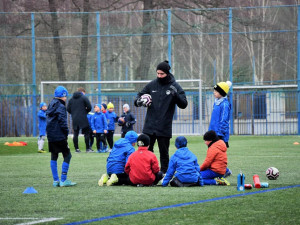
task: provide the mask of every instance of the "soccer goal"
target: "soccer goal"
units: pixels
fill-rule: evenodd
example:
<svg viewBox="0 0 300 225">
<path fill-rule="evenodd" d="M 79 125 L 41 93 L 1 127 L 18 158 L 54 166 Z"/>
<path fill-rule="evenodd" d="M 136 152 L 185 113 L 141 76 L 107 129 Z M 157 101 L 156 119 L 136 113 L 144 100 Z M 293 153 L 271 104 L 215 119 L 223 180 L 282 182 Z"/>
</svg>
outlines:
<svg viewBox="0 0 300 225">
<path fill-rule="evenodd" d="M 69 99 L 79 86 L 86 89 L 86 95 L 91 102 L 92 106 L 97 103 L 105 103 L 112 102 L 116 113 L 119 117 L 123 112 L 123 106 L 125 103 L 129 104 L 131 112 L 135 116 L 137 121 L 133 128 L 137 133 L 141 133 L 143 126 L 147 108 L 143 107 L 134 107 L 134 100 L 137 94 L 150 80 L 143 80 L 141 81 L 42 81 L 40 87 L 41 101 L 49 103 L 53 97 L 54 90 L 58 85 L 62 85 L 66 87 L 69 93 Z M 202 84 L 202 80 L 198 79 L 191 80 L 177 80 L 185 92 L 188 100 L 188 105 L 186 109 L 181 109 L 177 107 L 176 108 L 173 120 L 173 135 L 203 135 L 206 125 L 204 123 L 203 107 Z M 120 133 L 120 127 L 116 126 L 116 134 Z M 71 119 L 69 116 L 68 120 L 71 128 Z"/>
</svg>

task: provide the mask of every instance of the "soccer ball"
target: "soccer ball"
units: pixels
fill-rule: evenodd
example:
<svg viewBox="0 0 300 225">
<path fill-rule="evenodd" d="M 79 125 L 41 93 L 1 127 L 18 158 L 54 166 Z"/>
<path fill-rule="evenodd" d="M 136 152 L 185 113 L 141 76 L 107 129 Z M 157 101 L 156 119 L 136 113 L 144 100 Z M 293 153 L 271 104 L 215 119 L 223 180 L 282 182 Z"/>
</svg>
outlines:
<svg viewBox="0 0 300 225">
<path fill-rule="evenodd" d="M 276 180 L 279 176 L 279 170 L 277 168 L 273 167 L 269 167 L 266 171 L 266 175 L 269 180 Z"/>
<path fill-rule="evenodd" d="M 141 101 L 143 101 L 143 106 L 148 107 L 150 106 L 152 102 L 152 98 L 151 95 L 147 94 L 145 94 L 141 96 Z"/>
</svg>

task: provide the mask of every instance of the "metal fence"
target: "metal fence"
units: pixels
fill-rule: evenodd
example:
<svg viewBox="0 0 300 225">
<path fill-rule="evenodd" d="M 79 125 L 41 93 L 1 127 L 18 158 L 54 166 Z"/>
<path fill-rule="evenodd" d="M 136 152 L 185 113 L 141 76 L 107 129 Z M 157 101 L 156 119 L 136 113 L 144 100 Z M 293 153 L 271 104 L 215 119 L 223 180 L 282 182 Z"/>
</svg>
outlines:
<svg viewBox="0 0 300 225">
<path fill-rule="evenodd" d="M 297 91 L 295 86 L 272 89 L 263 89 L 261 86 L 259 90 L 235 89 L 231 94 L 233 101 L 232 111 L 233 113 L 233 134 L 238 135 L 298 135 L 297 103 Z M 33 99 L 33 95 L 25 95 L 21 96 L 0 96 L 0 136 L 33 136 L 33 125 L 36 124 L 35 128 L 38 132 L 37 121 L 33 121 L 32 103 Z M 197 135 L 201 135 L 208 129 L 212 108 L 214 102 L 213 93 L 211 89 L 202 89 L 202 107 L 199 107 L 199 91 L 186 91 L 189 106 L 184 110 L 177 108 L 173 122 L 173 134 Z M 99 97 L 104 103 L 112 102 L 115 106 L 115 111 L 117 115 L 121 115 L 123 104 L 128 103 L 137 120 L 134 128 L 138 133 L 142 132 L 142 129 L 146 112 L 146 108 L 140 107 L 134 107 L 133 102 L 137 92 L 111 92 L 100 95 L 96 94 L 87 94 L 92 104 L 99 103 Z M 44 101 L 48 103 L 52 100 L 53 95 L 44 95 Z M 72 132 L 72 123 L 70 115 L 68 115 L 68 122 L 71 134 Z M 120 127 L 116 126 L 116 134 L 120 134 Z M 40 95 L 36 101 L 40 102 Z M 35 113 L 39 110 L 36 108 Z"/>
<path fill-rule="evenodd" d="M 156 65 L 165 59 L 169 59 L 175 79 L 201 79 L 205 87 L 212 87 L 216 82 L 230 80 L 236 88 L 240 85 L 298 85 L 290 89 L 246 89 L 233 91 L 230 98 L 233 108 L 231 132 L 235 134 L 300 134 L 300 100 L 299 96 L 300 90 L 300 5 L 279 5 L 274 6 L 204 9 L 178 9 L 135 11 L 95 12 L 68 12 L 8 13 L 0 12 L 0 72 L 1 136 L 36 135 L 36 116 L 40 99 L 40 88 L 38 84 L 43 80 L 64 81 L 72 80 L 85 81 L 132 80 L 150 80 L 154 78 Z M 203 105 L 202 110 L 203 130 L 207 129 L 213 100 L 203 88 Z M 191 93 L 189 101 L 193 102 L 197 96 Z M 136 89 L 128 92 L 128 96 L 139 91 Z M 195 120 L 191 111 L 189 121 Z M 194 107 L 188 110 L 201 110 Z"/>
</svg>

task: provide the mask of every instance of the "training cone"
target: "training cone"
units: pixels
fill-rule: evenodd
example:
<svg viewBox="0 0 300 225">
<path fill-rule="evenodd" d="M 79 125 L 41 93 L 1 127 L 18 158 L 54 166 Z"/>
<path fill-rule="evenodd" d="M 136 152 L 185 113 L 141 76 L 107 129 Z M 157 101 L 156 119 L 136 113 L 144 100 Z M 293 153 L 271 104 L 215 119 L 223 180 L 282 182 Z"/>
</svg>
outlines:
<svg viewBox="0 0 300 225">
<path fill-rule="evenodd" d="M 39 192 L 37 191 L 32 187 L 27 187 L 23 193 L 24 194 L 35 194 Z"/>
<path fill-rule="evenodd" d="M 296 145 L 299 145 L 299 142 L 295 142 L 292 144 Z"/>
</svg>

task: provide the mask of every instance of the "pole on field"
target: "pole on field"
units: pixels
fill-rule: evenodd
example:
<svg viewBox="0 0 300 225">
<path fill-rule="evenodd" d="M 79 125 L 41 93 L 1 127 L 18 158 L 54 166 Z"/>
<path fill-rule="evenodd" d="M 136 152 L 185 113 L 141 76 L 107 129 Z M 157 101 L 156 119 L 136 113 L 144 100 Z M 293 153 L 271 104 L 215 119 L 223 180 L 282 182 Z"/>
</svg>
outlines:
<svg viewBox="0 0 300 225">
<path fill-rule="evenodd" d="M 34 18 L 34 13 L 31 13 L 31 30 L 32 48 L 32 80 L 33 98 L 32 106 L 33 120 L 33 136 L 36 136 L 36 107 L 37 103 L 36 98 L 36 72 L 35 55 L 35 35 Z"/>
<path fill-rule="evenodd" d="M 229 66 L 230 80 L 233 84 L 233 73 L 232 56 L 232 8 L 229 8 Z M 233 128 L 233 110 L 230 110 L 230 134 L 233 134 L 234 129 Z M 230 90 L 231 94 L 230 95 L 230 103 L 232 107 L 233 105 L 233 90 L 231 86 Z"/>
<path fill-rule="evenodd" d="M 101 53 L 100 30 L 100 14 L 98 11 L 96 15 L 97 19 L 96 18 L 97 31 L 97 77 L 98 81 L 101 81 Z M 99 83 L 98 86 L 98 102 L 101 103 L 101 83 Z"/>
<path fill-rule="evenodd" d="M 172 66 L 172 60 L 171 62 L 172 58 L 171 58 L 172 56 L 172 42 L 171 27 L 171 10 L 168 10 L 168 57 L 169 65 Z"/>
<path fill-rule="evenodd" d="M 298 136 L 300 133 L 300 6 L 298 6 L 298 16 L 297 33 L 297 93 L 298 99 L 297 104 L 297 108 L 298 126 Z"/>
</svg>

